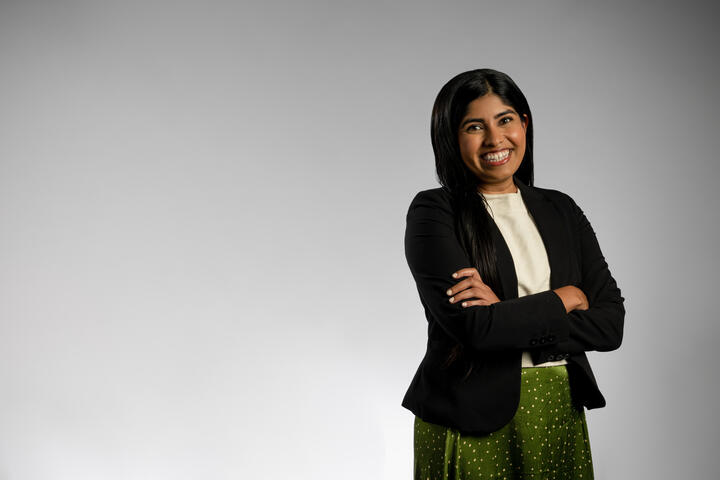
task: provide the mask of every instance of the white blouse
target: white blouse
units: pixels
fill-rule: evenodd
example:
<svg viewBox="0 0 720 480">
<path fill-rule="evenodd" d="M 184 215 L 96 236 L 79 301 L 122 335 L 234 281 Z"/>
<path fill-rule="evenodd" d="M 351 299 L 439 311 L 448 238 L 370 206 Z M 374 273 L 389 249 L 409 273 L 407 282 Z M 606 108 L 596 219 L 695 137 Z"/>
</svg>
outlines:
<svg viewBox="0 0 720 480">
<path fill-rule="evenodd" d="M 520 297 L 545 291 L 550 289 L 550 269 L 547 254 L 542 239 L 532 218 L 523 200 L 519 188 L 516 193 L 484 194 L 489 206 L 489 212 L 499 229 L 511 253 L 518 281 L 518 296 Z M 522 367 L 566 365 L 566 359 L 534 365 L 529 352 L 525 351 L 522 354 Z"/>
</svg>

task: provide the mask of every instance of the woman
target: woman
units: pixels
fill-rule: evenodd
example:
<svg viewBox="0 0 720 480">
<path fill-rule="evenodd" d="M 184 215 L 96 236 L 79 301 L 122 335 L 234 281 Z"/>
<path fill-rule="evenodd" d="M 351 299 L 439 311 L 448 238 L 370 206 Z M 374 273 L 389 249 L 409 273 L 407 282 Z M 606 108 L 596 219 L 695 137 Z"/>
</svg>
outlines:
<svg viewBox="0 0 720 480">
<path fill-rule="evenodd" d="M 484 68 L 456 75 L 440 91 L 432 112 L 431 135 L 440 187 L 417 193 L 408 210 L 404 249 L 428 322 L 427 352 L 401 404 L 415 414 L 414 477 L 422 480 L 493 478 L 524 479 L 592 479 L 593 469 L 584 410 L 606 405 L 584 352 L 616 350 L 621 344 L 625 311 L 624 298 L 611 275 L 590 223 L 572 198 L 559 191 L 533 187 L 533 119 L 525 96 L 506 74 Z"/>
</svg>

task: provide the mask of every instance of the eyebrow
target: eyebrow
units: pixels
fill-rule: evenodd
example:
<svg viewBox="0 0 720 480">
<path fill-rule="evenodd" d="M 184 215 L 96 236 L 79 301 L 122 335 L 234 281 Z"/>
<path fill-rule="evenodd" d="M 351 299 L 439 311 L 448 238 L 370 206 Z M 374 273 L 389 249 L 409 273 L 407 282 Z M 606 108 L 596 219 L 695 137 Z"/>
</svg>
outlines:
<svg viewBox="0 0 720 480">
<path fill-rule="evenodd" d="M 463 123 L 459 126 L 462 127 L 466 125 L 466 124 L 476 122 L 480 123 L 484 123 L 484 119 L 478 118 L 469 118 L 462 122 Z M 499 113 L 494 116 L 494 120 L 495 119 L 499 118 L 507 114 L 515 114 L 517 113 L 513 110 L 509 109 L 507 110 Z"/>
</svg>

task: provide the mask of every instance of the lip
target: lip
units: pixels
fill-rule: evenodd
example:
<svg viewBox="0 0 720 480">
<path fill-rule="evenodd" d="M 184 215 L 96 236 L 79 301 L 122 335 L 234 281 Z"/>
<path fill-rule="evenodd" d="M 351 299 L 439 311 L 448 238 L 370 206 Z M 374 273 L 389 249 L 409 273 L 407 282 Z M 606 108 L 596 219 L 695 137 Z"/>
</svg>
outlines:
<svg viewBox="0 0 720 480">
<path fill-rule="evenodd" d="M 501 152 L 507 150 L 512 150 L 512 149 L 508 147 L 504 147 L 499 149 L 487 151 L 482 154 L 484 155 L 490 153 L 496 153 Z"/>
<path fill-rule="evenodd" d="M 505 164 L 509 161 L 510 157 L 513 153 L 513 148 L 503 148 L 486 152 L 481 155 L 480 158 L 483 163 L 489 166 L 500 166 Z M 505 152 L 503 151 L 508 151 L 508 155 L 502 160 L 493 162 L 485 159 L 485 155 L 492 153 Z"/>
</svg>

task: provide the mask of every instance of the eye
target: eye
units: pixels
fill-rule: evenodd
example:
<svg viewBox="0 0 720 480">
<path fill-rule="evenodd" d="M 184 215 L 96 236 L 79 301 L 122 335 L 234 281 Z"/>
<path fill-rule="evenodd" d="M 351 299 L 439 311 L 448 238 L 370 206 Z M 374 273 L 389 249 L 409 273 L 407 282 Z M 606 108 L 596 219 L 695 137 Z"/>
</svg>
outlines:
<svg viewBox="0 0 720 480">
<path fill-rule="evenodd" d="M 500 125 L 504 125 L 511 122 L 512 121 L 512 117 L 508 116 L 500 119 L 499 123 Z"/>
<path fill-rule="evenodd" d="M 469 132 L 475 132 L 480 131 L 484 129 L 482 124 L 472 124 L 467 127 L 466 126 L 466 131 Z"/>
</svg>

